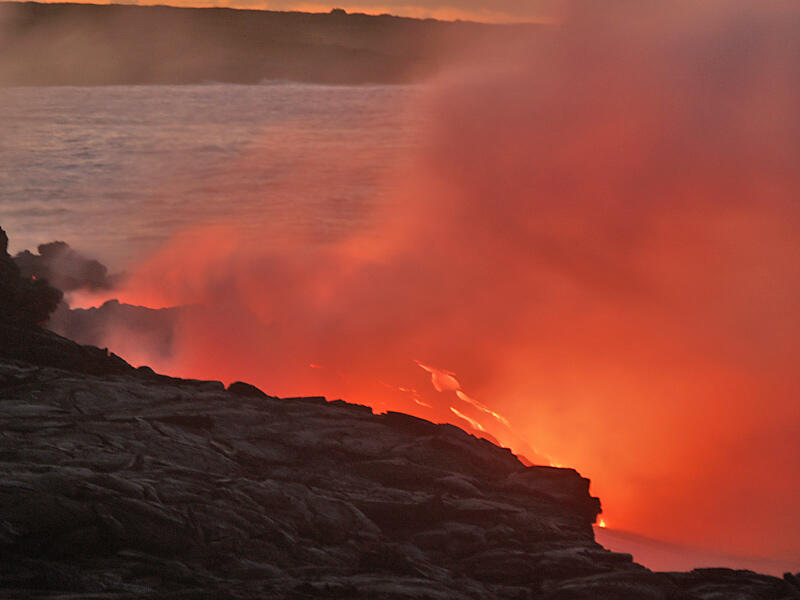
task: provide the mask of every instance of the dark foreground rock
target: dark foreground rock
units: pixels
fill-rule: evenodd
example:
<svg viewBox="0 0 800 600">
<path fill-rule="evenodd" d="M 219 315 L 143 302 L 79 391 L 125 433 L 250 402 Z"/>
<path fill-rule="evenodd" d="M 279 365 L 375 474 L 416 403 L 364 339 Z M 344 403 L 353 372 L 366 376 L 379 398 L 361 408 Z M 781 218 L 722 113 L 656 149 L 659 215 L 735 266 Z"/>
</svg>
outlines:
<svg viewBox="0 0 800 600">
<path fill-rule="evenodd" d="M 28 276 L 23 277 L 18 266 L 12 259 L 8 253 L 8 238 L 4 230 L 0 226 L 0 319 L 23 326 L 29 326 L 38 324 L 47 320 L 48 316 L 55 310 L 62 297 L 62 292 L 50 285 L 47 281 Z"/>
<path fill-rule="evenodd" d="M 38 327 L 39 323 L 45 322 L 56 309 L 62 297 L 62 291 L 53 287 L 46 278 L 38 277 L 37 273 L 22 270 L 15 260 L 8 253 L 8 237 L 0 226 L 0 359 L 19 360 L 37 365 L 55 367 L 84 373 L 101 374 L 133 373 L 134 369 L 123 360 L 104 349 L 91 346 L 84 346 Z M 42 247 L 53 247 L 52 243 Z M 45 250 L 44 254 L 50 256 L 49 252 Z"/>
<path fill-rule="evenodd" d="M 657 575 L 632 562 L 630 556 L 609 552 L 594 542 L 591 526 L 600 504 L 588 494 L 588 481 L 569 469 L 523 466 L 511 453 L 449 425 L 438 425 L 399 413 L 375 415 L 366 407 L 318 399 L 277 399 L 240 384 L 227 391 L 219 382 L 193 382 L 158 377 L 145 370 L 95 376 L 7 359 L 0 362 L 0 598 L 622 598 L 800 598 L 800 590 L 790 582 L 746 572 L 711 570 Z"/>
<path fill-rule="evenodd" d="M 57 301 L 47 283 L 34 284 L 10 262 L 2 234 L 0 244 L 0 376 L 0 598 L 117 599 L 273 598 L 476 599 L 777 599 L 800 598 L 800 580 L 790 574 L 783 579 L 717 568 L 683 573 L 653 573 L 632 561 L 631 555 L 609 552 L 595 542 L 592 527 L 601 506 L 589 493 L 589 482 L 573 470 L 524 465 L 508 451 L 450 425 L 440 425 L 399 413 L 374 415 L 370 408 L 322 398 L 275 398 L 249 384 L 190 381 L 162 376 L 145 367 L 136 369 L 106 350 L 78 344 L 34 325 L 25 299 L 34 298 L 38 312 L 47 316 Z"/>
</svg>

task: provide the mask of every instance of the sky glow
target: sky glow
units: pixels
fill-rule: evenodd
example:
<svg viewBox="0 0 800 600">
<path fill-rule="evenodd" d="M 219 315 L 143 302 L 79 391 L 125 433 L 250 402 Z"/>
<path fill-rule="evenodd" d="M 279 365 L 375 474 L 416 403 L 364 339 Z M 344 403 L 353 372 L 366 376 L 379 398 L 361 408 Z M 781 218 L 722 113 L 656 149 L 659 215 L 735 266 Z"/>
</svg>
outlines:
<svg viewBox="0 0 800 600">
<path fill-rule="evenodd" d="M 307 2 L 292 0 L 171 0 L 164 2 L 153 0 L 141 0 L 128 2 L 87 2 L 94 4 L 126 4 L 147 5 L 166 4 L 171 6 L 192 7 L 226 7 L 240 9 L 313 12 L 328 12 L 334 8 L 341 8 L 351 13 L 386 14 L 417 18 L 433 18 L 443 20 L 465 20 L 500 23 L 521 22 L 550 22 L 553 18 L 555 1 L 551 0 L 498 0 L 494 2 L 483 0 L 374 0 L 361 0 L 330 3 L 322 2 Z"/>
</svg>

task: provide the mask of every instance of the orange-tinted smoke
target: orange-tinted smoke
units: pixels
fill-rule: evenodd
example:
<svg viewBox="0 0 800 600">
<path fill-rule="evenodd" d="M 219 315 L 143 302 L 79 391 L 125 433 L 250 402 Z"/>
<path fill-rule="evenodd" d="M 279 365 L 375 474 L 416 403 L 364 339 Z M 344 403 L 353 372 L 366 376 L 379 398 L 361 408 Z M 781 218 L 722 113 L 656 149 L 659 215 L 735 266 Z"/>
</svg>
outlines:
<svg viewBox="0 0 800 600">
<path fill-rule="evenodd" d="M 395 198 L 377 213 L 370 231 L 326 246 L 246 241 L 236 227 L 199 229 L 180 236 L 139 268 L 129 282 L 128 299 L 159 305 L 198 304 L 180 323 L 173 359 L 153 366 L 178 374 L 250 381 L 275 394 L 321 393 L 464 425 L 472 418 L 501 442 L 525 454 L 533 447 L 592 478 L 610 527 L 725 551 L 800 560 L 800 401 L 800 170 L 800 12 L 790 4 L 676 4 L 650 11 L 603 3 L 602 14 L 583 6 L 569 22 L 438 85 L 423 106 L 432 124 L 426 149 L 413 169 L 397 174 Z M 415 361 L 438 368 L 446 384 L 437 391 Z M 508 421 L 509 427 L 454 393 L 461 393 Z"/>
</svg>

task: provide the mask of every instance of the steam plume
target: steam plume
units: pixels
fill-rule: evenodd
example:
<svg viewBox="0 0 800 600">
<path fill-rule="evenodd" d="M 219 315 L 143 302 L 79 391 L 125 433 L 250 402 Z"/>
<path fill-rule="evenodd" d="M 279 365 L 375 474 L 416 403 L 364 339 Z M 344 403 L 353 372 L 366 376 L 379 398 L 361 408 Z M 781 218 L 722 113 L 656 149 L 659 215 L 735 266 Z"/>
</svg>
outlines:
<svg viewBox="0 0 800 600">
<path fill-rule="evenodd" d="M 153 366 L 180 374 L 252 381 L 273 394 L 321 393 L 465 424 L 451 408 L 477 421 L 499 441 L 525 453 L 532 446 L 593 478 L 593 490 L 603 498 L 609 526 L 718 549 L 799 559 L 800 416 L 797 399 L 800 341 L 800 143 L 800 12 L 789 3 L 692 6 L 678 2 L 654 11 L 604 3 L 602 11 L 585 7 L 563 25 L 437 87 L 424 105 L 432 124 L 427 149 L 412 171 L 397 174 L 402 188 L 366 232 L 324 247 L 251 242 L 236 228 L 199 228 L 176 238 L 135 271 L 120 299 L 156 306 L 203 304 L 207 310 L 185 315 L 176 328 L 172 357 Z M 432 391 L 429 375 L 412 361 L 437 366 L 465 395 L 508 420 L 510 428 L 463 399 L 457 406 L 453 384 Z"/>
<path fill-rule="evenodd" d="M 45 278 L 64 293 L 80 289 L 94 291 L 112 289 L 115 278 L 109 276 L 106 267 L 97 260 L 86 258 L 74 250 L 62 240 L 38 245 L 38 255 L 26 250 L 17 254 L 14 259 L 23 277 L 28 278 Z"/>
</svg>

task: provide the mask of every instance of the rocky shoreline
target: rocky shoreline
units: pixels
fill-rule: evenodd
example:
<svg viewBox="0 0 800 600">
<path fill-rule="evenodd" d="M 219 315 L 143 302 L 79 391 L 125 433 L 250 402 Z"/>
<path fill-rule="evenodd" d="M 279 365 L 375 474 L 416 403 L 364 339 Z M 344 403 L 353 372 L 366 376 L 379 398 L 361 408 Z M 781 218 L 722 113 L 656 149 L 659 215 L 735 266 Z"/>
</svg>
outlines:
<svg viewBox="0 0 800 600">
<path fill-rule="evenodd" d="M 680 574 L 651 573 L 627 555 L 609 552 L 594 542 L 592 525 L 601 505 L 588 492 L 589 482 L 573 470 L 522 465 L 511 453 L 449 425 L 438 425 L 399 413 L 375 415 L 366 407 L 318 398 L 282 399 L 268 396 L 249 385 L 163 379 L 146 371 L 92 375 L 5 359 L 0 365 L 0 503 L 3 514 L 0 530 L 0 597 L 101 598 L 302 598 L 325 597 L 404 598 L 800 598 L 794 580 L 719 569 Z"/>
<path fill-rule="evenodd" d="M 595 542 L 592 528 L 601 505 L 589 492 L 589 481 L 571 469 L 523 465 L 511 452 L 450 425 L 437 424 L 400 413 L 373 414 L 370 408 L 322 398 L 276 398 L 248 384 L 175 379 L 132 367 L 108 351 L 77 344 L 12 315 L 28 314 L 13 310 L 0 317 L 0 598 L 114 599 L 265 598 L 476 599 L 800 599 L 798 576 L 775 577 L 727 569 L 701 569 L 686 573 L 655 573 L 635 563 L 630 555 L 610 552 Z M 4 300 L 52 295 L 41 283 L 34 295 L 6 256 L 0 256 Z"/>
</svg>

